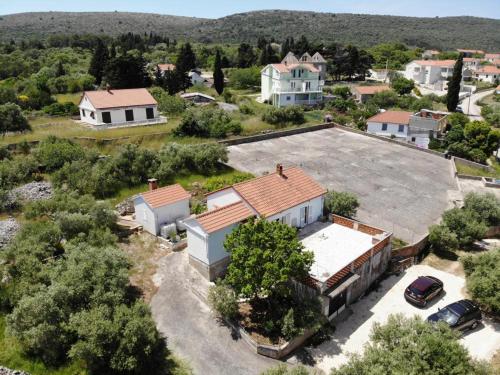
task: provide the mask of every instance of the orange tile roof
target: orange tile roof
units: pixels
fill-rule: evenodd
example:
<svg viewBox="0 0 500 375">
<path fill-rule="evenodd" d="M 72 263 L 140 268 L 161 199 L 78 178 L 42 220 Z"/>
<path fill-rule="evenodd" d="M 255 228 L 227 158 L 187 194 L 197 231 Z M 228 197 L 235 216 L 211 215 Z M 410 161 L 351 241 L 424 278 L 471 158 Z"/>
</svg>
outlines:
<svg viewBox="0 0 500 375">
<path fill-rule="evenodd" d="M 368 119 L 367 122 L 391 123 L 396 124 L 404 124 L 409 125 L 410 116 L 414 113 L 403 111 L 386 111 L 378 114 Z"/>
<path fill-rule="evenodd" d="M 476 71 L 475 73 L 478 74 L 500 74 L 500 68 L 497 67 L 492 65 L 486 65 Z"/>
<path fill-rule="evenodd" d="M 261 216 L 268 217 L 320 196 L 328 192 L 324 188 L 308 175 L 301 169 L 297 167 L 283 169 L 283 176 L 280 176 L 277 172 L 233 185 L 233 189 Z"/>
<path fill-rule="evenodd" d="M 183 200 L 190 198 L 190 194 L 179 184 L 175 184 L 160 188 L 140 194 L 148 204 L 150 206 L 153 208 L 157 208 Z"/>
<path fill-rule="evenodd" d="M 239 201 L 210 211 L 197 215 L 196 219 L 206 233 L 211 233 L 227 227 L 230 225 L 238 223 L 255 215 L 252 210 L 242 201 Z"/>
<path fill-rule="evenodd" d="M 106 90 L 92 91 L 84 91 L 82 98 L 86 96 L 93 106 L 97 109 L 128 107 L 152 105 L 157 105 L 157 101 L 152 96 L 147 89 L 143 88 L 137 89 Z"/>
<path fill-rule="evenodd" d="M 485 59 L 500 59 L 500 53 L 486 53 L 484 56 Z"/>
<path fill-rule="evenodd" d="M 319 72 L 319 68 L 318 70 L 313 64 L 307 63 L 302 63 L 286 65 L 287 64 L 278 63 L 280 64 L 270 64 L 281 73 L 287 73 L 297 67 L 302 66 L 312 72 Z"/>
<path fill-rule="evenodd" d="M 432 66 L 449 67 L 453 67 L 455 64 L 455 60 L 417 60 L 413 62 L 419 64 L 417 65 Z"/>
<path fill-rule="evenodd" d="M 170 64 L 168 63 L 166 64 L 158 64 L 158 68 L 162 71 L 172 71 L 176 69 L 176 66 L 174 64 Z"/>
<path fill-rule="evenodd" d="M 355 86 L 354 89 L 356 91 L 360 94 L 363 95 L 372 95 L 376 93 L 391 90 L 391 88 L 387 85 L 378 85 L 376 86 Z"/>
</svg>

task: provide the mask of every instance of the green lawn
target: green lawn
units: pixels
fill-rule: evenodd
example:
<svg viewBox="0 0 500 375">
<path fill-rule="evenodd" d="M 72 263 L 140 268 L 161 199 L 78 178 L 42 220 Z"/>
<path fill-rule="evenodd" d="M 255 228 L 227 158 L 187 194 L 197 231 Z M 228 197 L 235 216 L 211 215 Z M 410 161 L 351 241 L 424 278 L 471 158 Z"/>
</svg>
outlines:
<svg viewBox="0 0 500 375">
<path fill-rule="evenodd" d="M 497 161 L 493 160 L 491 165 L 494 169 L 494 171 L 487 171 L 480 168 L 464 165 L 457 163 L 455 163 L 458 173 L 461 174 L 475 176 L 491 177 L 500 179 L 500 165 Z"/>
<path fill-rule="evenodd" d="M 25 371 L 33 375 L 84 375 L 89 374 L 81 363 L 73 362 L 59 368 L 49 368 L 40 361 L 32 359 L 24 355 L 23 356 L 19 342 L 14 338 L 7 336 L 5 330 L 5 316 L 0 312 L 0 364 L 8 368 Z"/>
<path fill-rule="evenodd" d="M 77 93 L 73 93 L 59 94 L 55 95 L 57 102 L 62 103 L 71 102 L 77 105 L 79 104 L 82 94 L 81 92 Z"/>
</svg>

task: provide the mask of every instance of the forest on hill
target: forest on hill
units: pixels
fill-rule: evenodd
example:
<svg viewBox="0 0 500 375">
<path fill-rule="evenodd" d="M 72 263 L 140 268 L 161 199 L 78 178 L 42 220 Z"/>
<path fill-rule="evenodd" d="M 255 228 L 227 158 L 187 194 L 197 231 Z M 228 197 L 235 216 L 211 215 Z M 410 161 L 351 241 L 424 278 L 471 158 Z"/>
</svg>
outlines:
<svg viewBox="0 0 500 375">
<path fill-rule="evenodd" d="M 375 15 L 322 13 L 299 11 L 274 10 L 276 11 L 259 11 L 237 14 L 217 19 L 208 19 L 144 13 L 105 12 L 72 13 L 62 12 L 26 13 L 0 16 L 0 38 L 4 40 L 17 39 L 44 38 L 56 34 L 98 34 L 114 36 L 129 32 L 140 34 L 153 32 L 173 39 L 220 43 L 230 43 L 253 42 L 260 37 L 271 39 L 282 40 L 292 35 L 305 35 L 311 40 L 327 43 L 336 42 L 343 44 L 351 43 L 361 47 L 370 47 L 376 44 L 388 42 L 400 42 L 410 46 L 441 49 L 472 48 L 494 51 L 500 50 L 500 20 L 472 17 L 443 17 L 427 18 Z"/>
</svg>

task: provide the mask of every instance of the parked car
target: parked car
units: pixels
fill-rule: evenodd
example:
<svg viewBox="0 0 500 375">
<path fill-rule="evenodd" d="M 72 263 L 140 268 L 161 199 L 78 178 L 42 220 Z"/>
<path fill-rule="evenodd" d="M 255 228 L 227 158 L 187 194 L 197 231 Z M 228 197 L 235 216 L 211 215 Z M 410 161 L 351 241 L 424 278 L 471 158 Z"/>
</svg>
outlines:
<svg viewBox="0 0 500 375">
<path fill-rule="evenodd" d="M 427 318 L 427 322 L 435 323 L 441 321 L 446 322 L 450 327 L 450 328 L 458 330 L 475 329 L 482 319 L 482 315 L 478 306 L 473 302 L 469 300 L 460 300 L 449 305 L 441 309 L 438 309 L 438 312 L 431 315 Z"/>
<path fill-rule="evenodd" d="M 407 287 L 404 293 L 404 296 L 407 301 L 413 304 L 417 305 L 421 307 L 426 307 L 427 303 L 439 295 L 443 290 L 443 282 L 436 278 L 432 276 L 420 276 Z"/>
</svg>

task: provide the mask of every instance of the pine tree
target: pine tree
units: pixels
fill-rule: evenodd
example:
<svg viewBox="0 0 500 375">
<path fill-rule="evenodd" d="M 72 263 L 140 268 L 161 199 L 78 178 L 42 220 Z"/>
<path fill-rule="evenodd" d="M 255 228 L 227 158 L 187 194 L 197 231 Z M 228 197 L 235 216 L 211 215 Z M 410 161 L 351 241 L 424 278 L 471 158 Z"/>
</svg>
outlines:
<svg viewBox="0 0 500 375">
<path fill-rule="evenodd" d="M 177 71 L 175 70 L 167 70 L 164 74 L 162 81 L 162 88 L 163 88 L 167 91 L 169 95 L 174 95 L 178 92 L 180 91 L 180 86 Z"/>
<path fill-rule="evenodd" d="M 66 72 L 63 65 L 61 61 L 59 59 L 56 69 L 56 77 L 60 77 L 65 75 L 66 73 Z"/>
<path fill-rule="evenodd" d="M 224 89 L 224 74 L 222 70 L 222 66 L 220 52 L 221 51 L 217 50 L 215 58 L 214 69 L 213 80 L 214 78 L 214 85 L 215 89 L 220 96 L 223 93 Z"/>
<path fill-rule="evenodd" d="M 456 62 L 454 67 L 453 74 L 448 84 L 447 103 L 447 108 L 450 112 L 454 112 L 456 110 L 459 100 L 459 95 L 462 78 L 463 60 L 463 54 L 460 54 Z"/>
<path fill-rule="evenodd" d="M 97 85 L 100 85 L 102 81 L 103 75 L 104 70 L 109 59 L 108 50 L 106 46 L 101 39 L 98 39 L 96 48 L 92 57 L 90 64 L 89 70 L 89 74 L 95 77 Z"/>
<path fill-rule="evenodd" d="M 190 43 L 185 43 L 180 49 L 177 58 L 176 69 L 181 72 L 185 72 L 186 73 L 196 68 L 196 57 L 191 47 Z"/>
<path fill-rule="evenodd" d="M 261 53 L 259 59 L 259 65 L 264 66 L 268 64 L 269 63 L 269 59 L 267 46 L 261 50 Z"/>
</svg>

